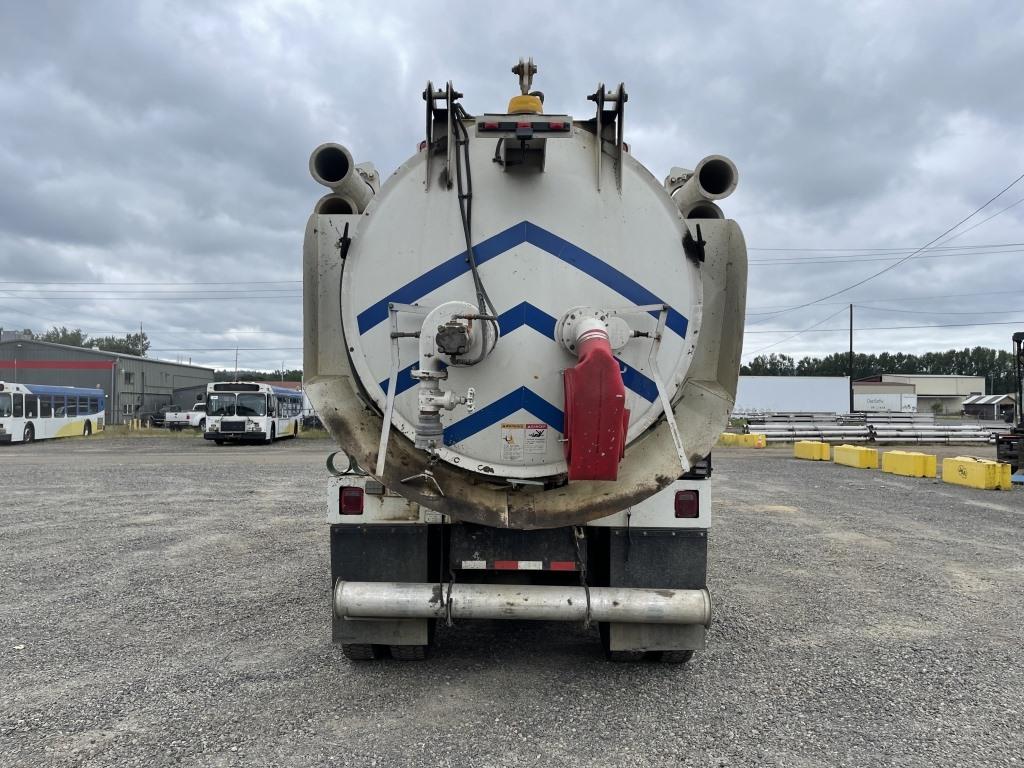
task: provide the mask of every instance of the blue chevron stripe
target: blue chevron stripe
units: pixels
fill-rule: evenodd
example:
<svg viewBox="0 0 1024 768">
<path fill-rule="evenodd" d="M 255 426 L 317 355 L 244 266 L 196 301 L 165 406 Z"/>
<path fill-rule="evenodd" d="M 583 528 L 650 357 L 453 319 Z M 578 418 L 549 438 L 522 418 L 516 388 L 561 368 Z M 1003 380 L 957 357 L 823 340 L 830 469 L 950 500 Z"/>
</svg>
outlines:
<svg viewBox="0 0 1024 768">
<path fill-rule="evenodd" d="M 444 429 L 443 438 L 445 445 L 455 444 L 506 418 L 519 410 L 525 410 L 564 435 L 564 415 L 562 411 L 526 387 L 520 387 L 515 390 Z"/>
<path fill-rule="evenodd" d="M 659 303 L 664 303 L 660 298 L 629 277 L 588 252 L 530 222 L 523 221 L 477 244 L 474 248 L 477 263 L 482 264 L 525 242 L 533 245 L 594 278 L 637 305 Z M 357 325 L 361 335 L 387 319 L 389 302 L 412 303 L 469 271 L 467 252 L 462 252 L 424 273 L 366 309 L 357 316 Z M 666 325 L 681 337 L 685 336 L 689 321 L 676 310 L 669 309 Z"/>
<path fill-rule="evenodd" d="M 528 326 L 547 338 L 554 340 L 556 320 L 528 302 L 523 302 L 498 316 L 498 321 L 501 335 L 506 336 L 523 326 Z M 658 396 L 655 382 L 619 358 L 623 382 L 625 386 L 649 402 L 653 402 Z M 396 395 L 400 395 L 417 384 L 410 374 L 416 365 L 415 361 L 400 370 L 396 379 Z M 378 384 L 387 395 L 390 380 L 385 379 Z"/>
</svg>

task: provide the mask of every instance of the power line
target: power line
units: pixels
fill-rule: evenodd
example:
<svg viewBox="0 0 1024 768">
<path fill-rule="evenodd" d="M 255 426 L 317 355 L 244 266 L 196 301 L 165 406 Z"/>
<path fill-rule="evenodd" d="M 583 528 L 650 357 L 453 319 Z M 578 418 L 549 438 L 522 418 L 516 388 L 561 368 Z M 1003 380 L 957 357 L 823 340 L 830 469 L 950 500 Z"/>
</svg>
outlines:
<svg viewBox="0 0 1024 768">
<path fill-rule="evenodd" d="M 0 285 L 94 285 L 103 286 L 107 285 L 122 286 L 151 286 L 156 285 L 173 286 L 216 285 L 259 285 L 282 284 L 302 284 L 302 280 L 247 281 L 246 281 L 228 281 L 186 282 L 173 283 L 169 282 L 156 282 L 152 281 L 144 282 L 116 282 L 62 281 L 0 281 Z"/>
<path fill-rule="evenodd" d="M 781 266 L 796 265 L 807 265 L 822 264 L 827 265 L 889 261 L 894 261 L 902 257 L 894 255 L 888 256 L 869 255 L 862 257 L 840 258 L 839 257 L 827 258 L 810 257 L 804 258 L 794 257 L 786 259 L 751 260 L 747 263 L 753 265 Z M 967 252 L 958 250 L 948 253 L 933 253 L 931 248 L 927 253 L 920 254 L 915 258 L 922 259 L 991 256 L 1022 253 L 1024 249 L 1011 249 L 995 251 L 979 251 Z"/>
<path fill-rule="evenodd" d="M 860 286 L 896 268 L 912 258 L 917 254 L 925 250 L 949 234 L 978 213 L 1022 180 L 1024 180 L 1024 174 L 1021 174 L 1009 184 L 970 214 L 918 249 L 897 261 L 874 273 L 841 289 L 828 294 L 818 299 L 791 307 L 775 314 L 780 315 L 810 306 L 834 297 Z"/>
<path fill-rule="evenodd" d="M 799 252 L 855 252 L 859 251 L 870 252 L 902 253 L 915 251 L 915 247 L 888 246 L 890 247 L 863 247 L 829 248 L 797 247 L 793 248 L 765 247 L 749 247 L 747 251 Z M 950 248 L 963 249 L 983 249 L 1024 246 L 1024 242 L 1012 243 L 982 244 L 957 246 L 950 246 Z M 938 250 L 943 246 L 939 247 L 929 250 Z"/>
<path fill-rule="evenodd" d="M 831 319 L 842 313 L 846 309 L 843 308 L 814 324 L 804 329 L 797 332 L 786 338 L 773 343 L 754 351 L 743 354 L 741 357 L 745 357 L 751 355 L 755 355 L 786 342 L 802 334 L 812 330 Z M 771 331 L 762 331 L 759 333 L 768 333 Z M 758 333 L 755 330 L 747 333 Z"/>
<path fill-rule="evenodd" d="M 1023 308 L 1013 308 L 997 310 L 990 309 L 976 312 L 952 311 L 944 311 L 918 310 L 884 307 L 874 307 L 854 303 L 855 307 L 866 310 L 929 315 L 995 315 L 1019 312 L 1024 312 Z"/>
<path fill-rule="evenodd" d="M 938 324 L 890 326 L 873 326 L 855 327 L 854 331 L 896 330 L 965 327 L 1000 326 L 1009 325 L 1020 325 L 1024 319 L 1017 320 L 968 323 Z M 791 338 L 806 332 L 824 333 L 839 332 L 848 332 L 849 327 L 830 329 L 820 329 L 812 330 L 817 326 L 811 326 L 810 328 L 799 331 Z M 744 335 L 757 334 L 787 333 L 786 330 L 761 330 L 757 331 L 746 331 Z M 839 310 L 833 317 L 843 311 Z M 782 343 L 785 339 L 776 343 Z"/>
<path fill-rule="evenodd" d="M 110 301 L 177 301 L 185 303 L 197 301 L 237 301 L 248 298 L 263 300 L 280 299 L 294 299 L 303 298 L 301 293 L 290 294 L 247 296 L 102 296 L 86 297 L 74 296 L 0 296 L 8 300 L 23 301 L 70 301 L 87 302 Z"/>
<path fill-rule="evenodd" d="M 1019 289 L 1007 291 L 991 291 L 972 293 L 935 295 L 906 296 L 888 297 L 876 299 L 860 299 L 856 302 L 866 303 L 884 301 L 913 301 L 949 298 L 963 298 L 983 296 L 1014 295 L 1021 295 L 1024 291 Z M 752 307 L 747 309 L 772 309 L 783 308 L 787 305 L 766 305 L 757 307 Z M 848 302 L 822 302 L 819 306 L 847 306 Z M 747 316 L 768 315 L 775 314 L 774 312 L 746 312 Z"/>
</svg>

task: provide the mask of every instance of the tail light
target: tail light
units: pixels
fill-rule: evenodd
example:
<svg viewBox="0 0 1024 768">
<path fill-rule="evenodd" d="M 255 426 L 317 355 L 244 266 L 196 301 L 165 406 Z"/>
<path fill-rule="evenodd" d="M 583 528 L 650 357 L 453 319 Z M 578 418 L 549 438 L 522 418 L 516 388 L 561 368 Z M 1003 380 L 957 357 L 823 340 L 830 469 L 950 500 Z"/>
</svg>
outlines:
<svg viewBox="0 0 1024 768">
<path fill-rule="evenodd" d="M 696 490 L 681 490 L 676 492 L 674 504 L 676 518 L 691 519 L 699 517 L 699 492 Z"/>
<path fill-rule="evenodd" d="M 364 493 L 362 488 L 358 487 L 341 487 L 339 490 L 339 513 L 342 515 L 359 515 L 363 514 L 364 499 Z"/>
</svg>

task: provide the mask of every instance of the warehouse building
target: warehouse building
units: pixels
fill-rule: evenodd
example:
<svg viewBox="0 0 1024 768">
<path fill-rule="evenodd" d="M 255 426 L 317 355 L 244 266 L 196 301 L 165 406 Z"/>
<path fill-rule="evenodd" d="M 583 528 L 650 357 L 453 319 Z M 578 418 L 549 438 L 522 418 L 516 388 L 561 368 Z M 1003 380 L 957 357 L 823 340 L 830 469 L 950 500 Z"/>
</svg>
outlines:
<svg viewBox="0 0 1024 768">
<path fill-rule="evenodd" d="M 931 412 L 938 414 L 958 415 L 962 412 L 964 401 L 969 395 L 986 395 L 986 381 L 985 376 L 924 374 L 880 374 L 875 376 L 859 379 L 856 383 L 869 383 L 888 382 L 914 385 L 917 401 L 917 411 L 926 413 Z"/>
<path fill-rule="evenodd" d="M 913 413 L 918 411 L 916 387 L 913 383 L 880 381 L 861 381 L 854 382 L 854 412 L 892 412 Z"/>
<path fill-rule="evenodd" d="M 214 379 L 214 369 L 86 348 L 24 339 L 0 342 L 0 381 L 19 383 L 102 388 L 107 396 L 107 423 L 116 424 L 171 403 L 174 390 L 192 386 L 204 386 Z"/>
</svg>

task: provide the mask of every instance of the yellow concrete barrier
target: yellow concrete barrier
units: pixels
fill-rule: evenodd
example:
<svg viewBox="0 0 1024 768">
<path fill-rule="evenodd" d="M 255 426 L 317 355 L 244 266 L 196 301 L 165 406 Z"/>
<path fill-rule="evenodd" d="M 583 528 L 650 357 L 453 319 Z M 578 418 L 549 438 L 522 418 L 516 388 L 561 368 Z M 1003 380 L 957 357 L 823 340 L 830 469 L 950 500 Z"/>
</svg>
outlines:
<svg viewBox="0 0 1024 768">
<path fill-rule="evenodd" d="M 722 433 L 719 439 L 719 444 L 725 446 L 733 446 L 737 444 L 737 438 L 741 436 L 735 433 L 724 432 L 726 433 Z"/>
<path fill-rule="evenodd" d="M 895 450 L 883 452 L 882 457 L 882 472 L 911 477 L 920 477 L 935 478 L 937 474 L 937 456 L 916 452 L 908 452 Z"/>
<path fill-rule="evenodd" d="M 756 433 L 737 435 L 738 440 L 736 444 L 742 447 L 755 448 L 764 448 L 767 446 L 766 435 Z"/>
<path fill-rule="evenodd" d="M 809 441 L 799 441 L 794 443 L 794 458 L 808 460 L 829 461 L 831 457 L 829 444 L 823 442 Z"/>
<path fill-rule="evenodd" d="M 986 490 L 1011 490 L 1012 486 L 1010 468 L 1009 464 L 979 458 L 961 457 L 945 458 L 942 464 L 942 481 L 948 483 Z"/>
<path fill-rule="evenodd" d="M 873 469 L 878 469 L 878 450 L 861 446 L 843 445 L 834 447 L 833 456 L 834 454 L 833 462 L 839 464 L 858 468 Z"/>
</svg>

